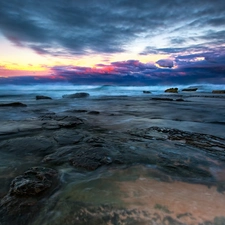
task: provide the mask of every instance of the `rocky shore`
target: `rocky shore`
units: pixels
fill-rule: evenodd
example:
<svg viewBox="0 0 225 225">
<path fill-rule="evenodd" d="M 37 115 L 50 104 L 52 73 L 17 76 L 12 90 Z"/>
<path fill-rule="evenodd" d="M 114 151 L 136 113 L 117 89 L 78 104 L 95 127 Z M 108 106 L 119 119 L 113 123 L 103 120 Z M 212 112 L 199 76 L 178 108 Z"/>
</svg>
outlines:
<svg viewBox="0 0 225 225">
<path fill-rule="evenodd" d="M 115 97 L 92 97 L 87 94 L 83 93 L 79 95 L 67 95 L 60 99 L 54 100 L 47 96 L 40 96 L 32 101 L 10 102 L 0 104 L 1 125 L 0 130 L 0 179 L 1 183 L 0 192 L 0 225 L 7 225 L 12 224 L 27 225 L 87 224 L 91 225 L 116 224 L 193 225 L 216 225 L 225 224 L 224 198 L 225 188 L 225 119 L 224 115 L 225 97 L 211 94 L 203 95 L 175 94 L 156 96 L 145 95 L 141 97 L 131 97 L 127 96 Z"/>
</svg>

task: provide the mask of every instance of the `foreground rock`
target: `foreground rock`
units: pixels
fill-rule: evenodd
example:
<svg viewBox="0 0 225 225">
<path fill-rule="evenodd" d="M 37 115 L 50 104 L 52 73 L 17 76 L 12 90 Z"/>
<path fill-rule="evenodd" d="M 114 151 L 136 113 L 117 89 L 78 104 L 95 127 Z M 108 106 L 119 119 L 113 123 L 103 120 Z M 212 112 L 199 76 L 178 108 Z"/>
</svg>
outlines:
<svg viewBox="0 0 225 225">
<path fill-rule="evenodd" d="M 12 103 L 0 104 L 0 107 L 27 107 L 27 105 L 20 102 L 14 102 Z"/>
<path fill-rule="evenodd" d="M 199 89 L 197 88 L 184 88 L 186 89 L 182 89 L 182 91 L 197 91 Z"/>
<path fill-rule="evenodd" d="M 178 93 L 178 88 L 168 88 L 170 89 L 166 89 L 165 92 L 170 93 Z"/>
<path fill-rule="evenodd" d="M 212 93 L 217 94 L 225 94 L 225 90 L 213 90 Z"/>
<path fill-rule="evenodd" d="M 68 95 L 64 95 L 61 97 L 66 98 L 85 98 L 89 96 L 90 96 L 90 94 L 85 92 L 81 92 L 77 93 Z"/>
<path fill-rule="evenodd" d="M 39 95 L 37 97 L 36 95 L 36 100 L 42 100 L 47 99 L 52 100 L 52 98 L 47 96 Z"/>
<path fill-rule="evenodd" d="M 41 204 L 41 201 L 49 191 L 53 191 L 56 186 L 58 178 L 58 173 L 54 170 L 49 168 L 39 167 L 35 167 L 26 171 L 24 174 L 17 177 L 11 182 L 10 189 L 7 195 L 1 200 L 0 205 L 0 212 L 1 222 L 4 224 L 28 224 L 29 221 L 33 219 L 33 217 L 38 211 Z M 22 219 L 20 218 L 23 214 Z"/>
</svg>

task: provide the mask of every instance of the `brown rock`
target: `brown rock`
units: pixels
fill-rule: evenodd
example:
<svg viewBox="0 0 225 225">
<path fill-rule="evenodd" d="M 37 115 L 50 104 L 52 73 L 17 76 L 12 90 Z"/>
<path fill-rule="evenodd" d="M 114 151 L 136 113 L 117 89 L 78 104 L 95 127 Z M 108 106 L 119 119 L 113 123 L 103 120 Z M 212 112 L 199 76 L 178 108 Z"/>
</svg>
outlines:
<svg viewBox="0 0 225 225">
<path fill-rule="evenodd" d="M 178 93 L 178 88 L 168 88 L 170 89 L 166 89 L 165 92 L 170 93 Z"/>
</svg>

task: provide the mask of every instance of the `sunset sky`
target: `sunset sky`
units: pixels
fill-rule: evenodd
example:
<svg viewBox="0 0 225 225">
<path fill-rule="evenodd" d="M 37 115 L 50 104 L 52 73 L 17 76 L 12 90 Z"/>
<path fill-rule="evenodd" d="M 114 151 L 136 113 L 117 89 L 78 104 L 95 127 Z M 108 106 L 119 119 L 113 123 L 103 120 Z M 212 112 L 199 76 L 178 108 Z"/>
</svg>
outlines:
<svg viewBox="0 0 225 225">
<path fill-rule="evenodd" d="M 97 0 L 47 0 L 43 1 L 31 0 L 0 0 L 0 84 L 9 83 L 23 83 L 64 81 L 78 84 L 82 83 L 93 84 L 101 83 L 116 84 L 169 84 L 178 83 L 182 84 L 195 83 L 206 83 L 225 84 L 225 0 L 219 0 Z"/>
</svg>

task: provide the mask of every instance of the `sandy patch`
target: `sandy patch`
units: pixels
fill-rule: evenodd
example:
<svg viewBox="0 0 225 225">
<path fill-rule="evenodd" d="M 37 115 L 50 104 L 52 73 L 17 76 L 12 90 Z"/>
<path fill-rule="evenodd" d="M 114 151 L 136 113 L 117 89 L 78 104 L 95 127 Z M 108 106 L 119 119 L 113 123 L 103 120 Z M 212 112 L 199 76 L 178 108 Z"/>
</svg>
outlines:
<svg viewBox="0 0 225 225">
<path fill-rule="evenodd" d="M 169 215 L 173 218 L 177 220 L 186 224 L 198 224 L 205 221 L 213 221 L 215 217 L 220 216 L 225 216 L 224 203 L 225 205 L 225 195 L 218 192 L 214 186 L 210 188 L 204 185 L 196 184 L 192 184 L 181 182 L 174 182 L 168 183 L 159 181 L 149 178 L 141 177 L 135 181 L 121 182 L 119 185 L 122 192 L 127 194 L 122 200 L 128 204 L 128 208 L 134 208 L 145 211 L 151 214 L 157 213 L 162 216 Z"/>
</svg>

